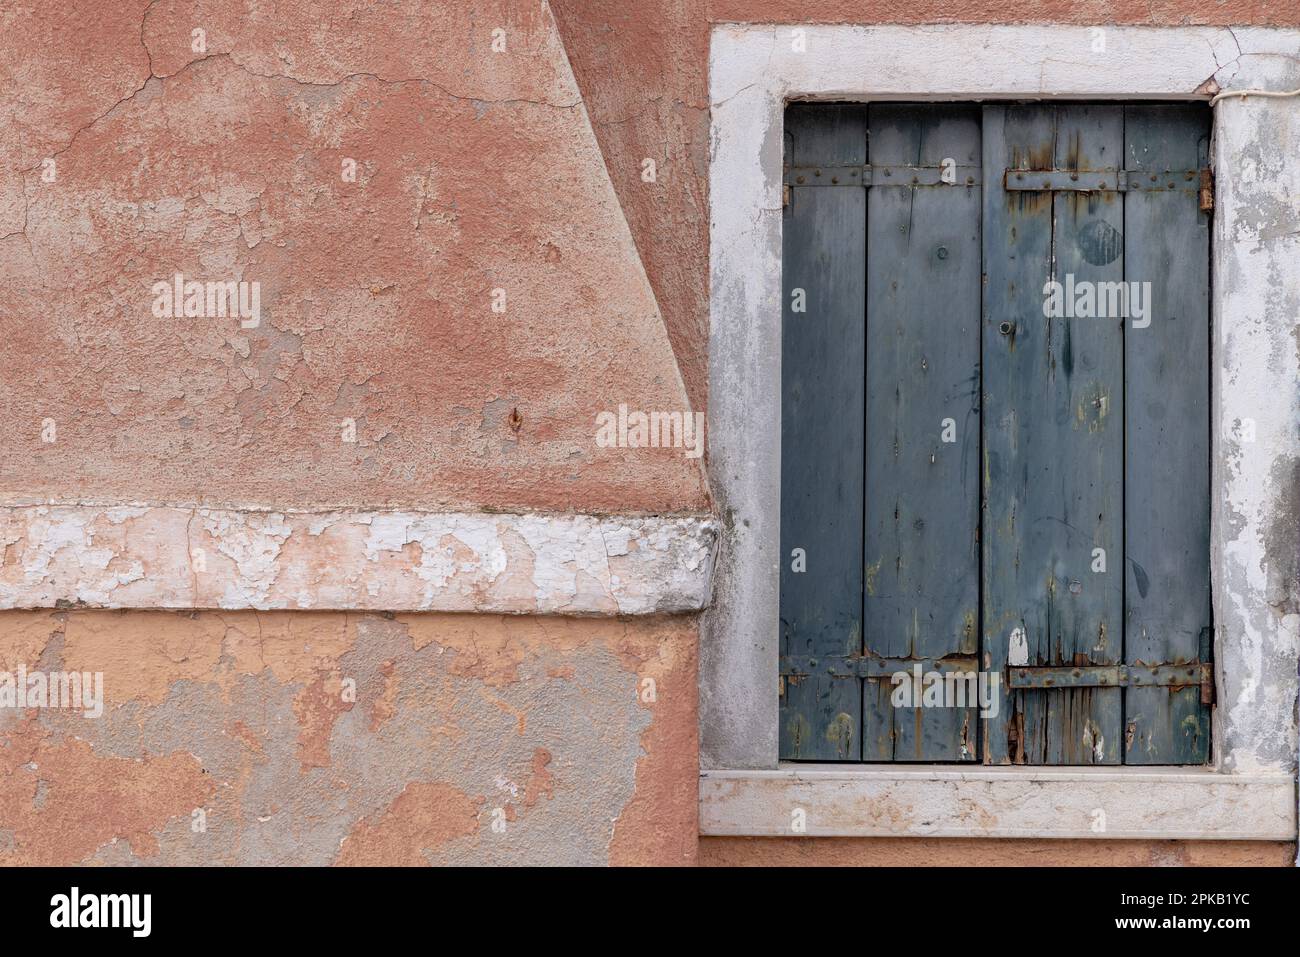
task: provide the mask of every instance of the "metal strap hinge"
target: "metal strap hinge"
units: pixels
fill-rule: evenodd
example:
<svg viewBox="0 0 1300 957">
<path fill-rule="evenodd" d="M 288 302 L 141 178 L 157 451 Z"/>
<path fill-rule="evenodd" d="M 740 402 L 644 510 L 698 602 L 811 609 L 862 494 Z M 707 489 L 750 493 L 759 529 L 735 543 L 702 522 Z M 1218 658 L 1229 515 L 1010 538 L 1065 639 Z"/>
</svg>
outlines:
<svg viewBox="0 0 1300 957">
<path fill-rule="evenodd" d="M 1090 687 L 1176 687 L 1200 686 L 1202 703 L 1211 703 L 1213 690 L 1213 667 L 1211 662 L 1192 662 L 1185 664 L 1073 666 L 1016 666 L 1008 668 L 1008 684 L 1011 688 L 1044 690 L 1057 688 L 1068 689 Z"/>
<path fill-rule="evenodd" d="M 855 165 L 843 166 L 784 167 L 783 182 L 785 186 L 861 186 L 872 187 L 895 186 L 901 187 L 920 186 L 979 186 L 982 182 L 982 171 L 980 167 L 964 166 Z"/>
<path fill-rule="evenodd" d="M 1200 687 L 1201 703 L 1209 705 L 1213 700 L 1213 666 L 1211 662 L 1192 662 L 1184 664 L 1071 666 L 1012 666 L 1007 669 L 1007 684 L 1011 689 L 1039 690 L 1118 687 Z M 855 656 L 805 656 L 780 656 L 779 667 L 780 676 L 796 678 L 807 677 L 875 679 L 890 678 L 898 674 L 929 673 L 974 672 L 980 669 L 977 656 L 954 655 L 941 658 L 890 658 Z"/>
<path fill-rule="evenodd" d="M 1197 192 L 1201 211 L 1213 209 L 1213 178 L 1210 168 L 1159 171 L 1118 169 L 1080 170 L 1059 169 L 1037 170 L 1007 168 L 1003 175 L 1004 188 L 1009 191 L 1096 192 Z M 783 174 L 783 205 L 789 205 L 789 187 L 825 186 L 906 187 L 951 185 L 972 187 L 982 185 L 982 168 L 972 166 L 850 165 L 839 166 L 785 167 Z"/>
<path fill-rule="evenodd" d="M 1126 170 L 1111 168 L 1096 170 L 1070 170 L 1066 169 L 1032 170 L 1008 168 L 1004 173 L 1004 186 L 1009 191 L 1047 191 L 1118 192 L 1141 191 L 1165 192 L 1172 191 L 1203 193 L 1201 200 L 1203 210 L 1205 184 L 1210 171 L 1206 169 L 1153 171 L 1149 170 Z"/>
</svg>

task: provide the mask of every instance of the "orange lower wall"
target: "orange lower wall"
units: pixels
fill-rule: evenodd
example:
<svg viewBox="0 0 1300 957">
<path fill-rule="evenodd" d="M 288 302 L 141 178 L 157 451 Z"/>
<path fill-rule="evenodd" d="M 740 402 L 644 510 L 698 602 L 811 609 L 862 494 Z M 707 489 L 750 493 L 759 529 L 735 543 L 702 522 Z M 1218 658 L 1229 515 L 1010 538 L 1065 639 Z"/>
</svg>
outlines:
<svg viewBox="0 0 1300 957">
<path fill-rule="evenodd" d="M 689 864 L 695 859 L 697 826 L 696 627 L 690 618 L 588 619 L 430 614 L 408 615 L 278 612 L 16 611 L 0 613 L 0 671 L 103 673 L 103 710 L 97 717 L 68 709 L 0 707 L 0 864 Z"/>
</svg>

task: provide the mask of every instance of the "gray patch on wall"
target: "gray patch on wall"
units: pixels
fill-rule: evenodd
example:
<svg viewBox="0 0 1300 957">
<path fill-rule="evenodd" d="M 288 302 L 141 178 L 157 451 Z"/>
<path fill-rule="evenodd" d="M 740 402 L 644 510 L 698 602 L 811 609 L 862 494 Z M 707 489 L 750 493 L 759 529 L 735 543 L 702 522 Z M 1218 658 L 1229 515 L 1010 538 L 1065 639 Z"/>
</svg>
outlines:
<svg viewBox="0 0 1300 957">
<path fill-rule="evenodd" d="M 329 740 L 330 766 L 301 771 L 293 701 L 303 685 L 279 683 L 268 673 L 237 678 L 228 703 L 216 684 L 177 681 L 157 708 L 135 702 L 107 711 L 101 720 L 55 717 L 63 733 L 81 735 L 101 754 L 135 758 L 145 754 L 194 753 L 217 785 L 203 833 L 193 833 L 189 817 L 172 819 L 159 835 L 160 856 L 134 859 L 125 840 L 100 848 L 91 863 L 171 865 L 326 865 L 337 857 L 341 844 L 363 819 L 374 825 L 409 783 L 438 782 L 457 788 L 473 799 L 481 798 L 478 832 L 426 851 L 426 860 L 440 864 L 589 865 L 606 863 L 615 821 L 632 796 L 641 735 L 652 716 L 637 703 L 636 680 L 607 646 L 596 641 L 567 656 L 548 650 L 527 657 L 519 666 L 518 680 L 500 688 L 450 673 L 457 652 L 430 643 L 417 652 L 401 623 L 370 616 L 359 621 L 356 648 L 342 658 L 342 674 L 357 681 L 357 705 L 336 718 Z M 537 748 L 549 750 L 553 794 L 524 809 L 523 789 Z M 383 689 L 382 663 L 390 662 L 399 688 L 392 715 L 373 731 L 371 705 Z M 226 729 L 241 720 L 258 736 L 266 754 L 253 756 Z M 492 809 L 513 802 L 517 815 L 503 834 L 491 831 Z M 571 678 L 550 677 L 548 669 L 577 663 Z M 508 792 L 510 781 L 521 786 L 516 796 Z"/>
</svg>

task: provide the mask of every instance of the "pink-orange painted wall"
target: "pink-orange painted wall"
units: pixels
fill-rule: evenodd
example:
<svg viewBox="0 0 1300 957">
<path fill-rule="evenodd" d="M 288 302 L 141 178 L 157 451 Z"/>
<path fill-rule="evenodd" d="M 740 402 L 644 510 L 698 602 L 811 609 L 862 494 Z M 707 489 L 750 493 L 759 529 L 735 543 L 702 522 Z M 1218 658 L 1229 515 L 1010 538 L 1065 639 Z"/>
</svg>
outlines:
<svg viewBox="0 0 1300 957">
<path fill-rule="evenodd" d="M 706 512 L 710 506 L 703 462 L 673 449 L 605 449 L 593 442 L 595 414 L 619 408 L 704 409 L 708 394 L 707 31 L 722 21 L 1300 24 L 1300 0 L 1056 0 L 1031 7 L 998 0 L 890 5 L 832 0 L 551 0 L 401 0 L 378 7 L 367 0 L 112 0 L 73 6 L 54 0 L 16 0 L 0 14 L 0 506 L 56 502 L 296 509 L 414 508 L 609 513 Z M 1292 844 L 697 839 L 696 621 L 690 616 L 571 618 L 341 612 L 39 610 L 0 612 L 0 666 L 103 672 L 106 711 L 100 719 L 57 710 L 0 712 L 0 863 L 708 863 L 1287 863 Z M 187 279 L 260 282 L 260 320 L 155 316 L 153 284 L 181 272 Z M 4 562 L 20 562 L 25 542 L 0 541 Z"/>
<path fill-rule="evenodd" d="M 0 500 L 252 503 L 275 507 L 352 504 L 594 511 L 682 511 L 708 506 L 701 461 L 672 451 L 634 456 L 593 443 L 597 413 L 616 409 L 684 410 L 688 400 L 659 311 L 608 178 L 549 9 L 537 3 L 325 2 L 266 3 L 121 0 L 81 7 L 42 0 L 0 10 L 0 51 L 7 101 L 0 113 L 0 332 L 11 360 L 0 385 L 0 429 L 7 445 Z M 190 280 L 260 282 L 260 325 L 245 329 L 239 319 L 157 317 L 153 286 L 179 274 Z M 42 441 L 45 421 L 54 422 L 58 441 Z M 194 52 L 193 30 L 204 30 L 203 53 Z M 491 49 L 497 27 L 505 49 Z"/>
</svg>

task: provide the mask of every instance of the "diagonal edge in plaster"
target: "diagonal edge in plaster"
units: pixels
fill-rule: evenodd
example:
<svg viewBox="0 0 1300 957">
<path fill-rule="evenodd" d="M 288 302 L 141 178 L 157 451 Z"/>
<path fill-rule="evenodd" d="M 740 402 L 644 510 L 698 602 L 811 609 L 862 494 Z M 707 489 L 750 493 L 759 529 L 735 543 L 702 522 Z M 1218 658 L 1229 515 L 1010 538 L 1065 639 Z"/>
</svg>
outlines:
<svg viewBox="0 0 1300 957">
<path fill-rule="evenodd" d="M 696 409 L 681 369 L 681 359 L 672 343 L 672 336 L 660 305 L 658 296 L 646 270 L 644 260 L 631 227 L 621 198 L 609 169 L 611 159 L 600 142 L 587 107 L 587 98 L 572 67 L 565 34 L 549 0 L 544 0 L 544 6 L 555 30 L 563 60 L 563 68 L 572 84 L 578 107 L 590 144 L 601 159 L 600 179 L 618 213 L 617 218 L 621 225 L 620 243 L 631 250 L 640 281 L 654 306 L 656 317 L 673 357 L 673 367 L 678 375 L 676 385 L 692 409 Z"/>
</svg>

